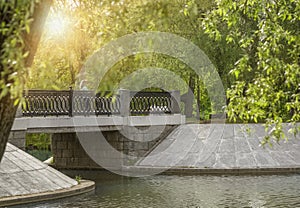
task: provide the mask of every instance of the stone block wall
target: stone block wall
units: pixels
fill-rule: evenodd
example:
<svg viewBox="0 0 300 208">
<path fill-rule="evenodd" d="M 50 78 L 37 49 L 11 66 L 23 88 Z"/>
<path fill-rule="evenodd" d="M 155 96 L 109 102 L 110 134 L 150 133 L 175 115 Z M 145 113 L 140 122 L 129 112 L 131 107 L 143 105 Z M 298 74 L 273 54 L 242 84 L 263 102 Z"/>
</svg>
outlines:
<svg viewBox="0 0 300 208">
<path fill-rule="evenodd" d="M 61 168 L 87 168 L 91 167 L 96 166 L 96 162 L 95 164 L 93 160 L 91 160 L 82 147 L 76 135 L 76 133 L 55 133 L 54 135 L 53 133 L 51 147 L 54 159 L 54 163 L 56 167 Z"/>
<path fill-rule="evenodd" d="M 120 131 L 108 131 L 102 132 L 108 143 L 115 149 L 123 153 L 131 156 L 140 157 L 144 156 L 169 134 L 177 125 L 166 125 L 168 126 L 153 128 L 152 125 L 150 130 L 148 126 L 134 127 L 126 126 Z M 60 168 L 88 169 L 102 168 L 98 165 L 90 158 L 81 145 L 76 133 L 55 133 L 52 137 L 52 150 L 54 158 L 55 167 Z M 135 163 L 137 161 L 127 161 L 123 160 L 123 165 L 130 165 Z M 110 154 L 106 154 L 102 152 L 101 157 L 109 157 Z M 87 132 L 88 136 L 97 135 L 92 132 Z M 105 158 L 109 161 L 115 158 Z"/>
</svg>

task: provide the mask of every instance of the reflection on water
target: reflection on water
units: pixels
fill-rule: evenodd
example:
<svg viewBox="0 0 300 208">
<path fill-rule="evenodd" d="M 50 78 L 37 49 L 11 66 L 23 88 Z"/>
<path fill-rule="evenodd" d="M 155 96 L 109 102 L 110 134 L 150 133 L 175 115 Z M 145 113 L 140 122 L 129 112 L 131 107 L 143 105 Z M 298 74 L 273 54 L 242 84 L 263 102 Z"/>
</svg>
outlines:
<svg viewBox="0 0 300 208">
<path fill-rule="evenodd" d="M 99 207 L 107 208 L 122 207 L 134 208 L 165 207 L 179 208 L 186 207 L 190 208 L 205 207 L 300 207 L 300 175 L 279 175 L 257 176 L 166 176 L 161 175 L 142 178 L 128 178 L 103 173 L 95 178 L 97 185 L 96 194 L 92 194 L 41 204 L 37 204 L 30 206 L 26 206 L 31 208 L 38 207 L 48 208 L 59 207 L 76 207 L 80 208 Z"/>
</svg>

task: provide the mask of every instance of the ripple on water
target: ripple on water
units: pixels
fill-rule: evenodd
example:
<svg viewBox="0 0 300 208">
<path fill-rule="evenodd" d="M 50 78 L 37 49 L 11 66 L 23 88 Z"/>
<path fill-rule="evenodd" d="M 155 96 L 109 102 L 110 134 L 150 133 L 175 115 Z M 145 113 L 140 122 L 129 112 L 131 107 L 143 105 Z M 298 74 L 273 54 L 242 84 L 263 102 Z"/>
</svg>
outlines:
<svg viewBox="0 0 300 208">
<path fill-rule="evenodd" d="M 228 207 L 232 208 L 237 207 L 251 207 L 255 208 L 270 207 L 300 207 L 300 175 L 270 175 L 266 176 L 230 176 L 226 177 L 218 176 L 155 176 L 143 178 L 134 178 L 116 177 L 112 179 L 105 178 L 105 180 L 97 179 L 97 185 L 96 194 L 92 194 L 41 204 L 37 204 L 27 207 L 36 208 L 66 208 L 64 207 L 81 208 L 99 207 L 104 208 L 118 208 L 122 207 L 137 208 L 162 207 L 181 208 L 186 207 L 190 208 L 211 207 Z"/>
</svg>

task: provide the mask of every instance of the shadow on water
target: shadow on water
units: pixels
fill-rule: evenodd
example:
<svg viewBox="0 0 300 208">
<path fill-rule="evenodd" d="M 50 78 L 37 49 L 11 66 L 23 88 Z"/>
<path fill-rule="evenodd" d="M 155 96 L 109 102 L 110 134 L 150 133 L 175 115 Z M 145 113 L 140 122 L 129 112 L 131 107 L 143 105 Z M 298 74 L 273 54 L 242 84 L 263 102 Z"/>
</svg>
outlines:
<svg viewBox="0 0 300 208">
<path fill-rule="evenodd" d="M 138 208 L 159 207 L 167 207 L 177 208 L 186 207 L 190 208 L 207 207 L 300 207 L 300 175 L 296 174 L 292 175 L 276 175 L 254 176 L 184 176 L 171 175 L 173 176 L 162 175 L 140 178 L 131 178 L 117 175 L 104 171 L 68 171 L 67 173 L 72 177 L 79 175 L 83 178 L 87 178 L 95 181 L 97 185 L 95 193 L 39 204 L 35 204 L 25 207 L 35 208 L 39 207 L 46 208 L 79 207 L 77 208 L 98 207 L 110 208 L 113 207 L 134 207 Z"/>
</svg>

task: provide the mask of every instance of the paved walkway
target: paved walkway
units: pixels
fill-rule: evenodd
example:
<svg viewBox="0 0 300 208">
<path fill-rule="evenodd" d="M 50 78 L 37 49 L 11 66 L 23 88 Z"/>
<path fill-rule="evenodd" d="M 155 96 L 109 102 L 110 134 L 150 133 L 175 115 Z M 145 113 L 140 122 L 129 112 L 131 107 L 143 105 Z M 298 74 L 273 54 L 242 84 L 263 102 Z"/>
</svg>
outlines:
<svg viewBox="0 0 300 208">
<path fill-rule="evenodd" d="M 138 163 L 138 167 L 162 167 L 208 169 L 235 169 L 280 168 L 300 168 L 300 136 L 295 137 L 287 133 L 289 139 L 288 142 L 281 141 L 280 144 L 274 143 L 273 147 L 265 146 L 265 148 L 260 146 L 260 142 L 266 134 L 263 126 L 259 124 L 249 124 L 247 127 L 251 129 L 251 134 L 247 133 L 246 126 L 239 124 L 190 124 L 188 125 L 183 125 L 176 129 L 145 158 Z M 283 129 L 288 133 L 289 125 L 286 124 Z"/>
<path fill-rule="evenodd" d="M 76 180 L 70 178 L 45 164 L 9 143 L 8 144 L 0 165 L 0 206 L 39 201 L 65 197 L 71 195 L 75 195 L 86 192 L 94 188 L 94 183 L 85 183 L 85 185 L 78 185 Z"/>
</svg>

